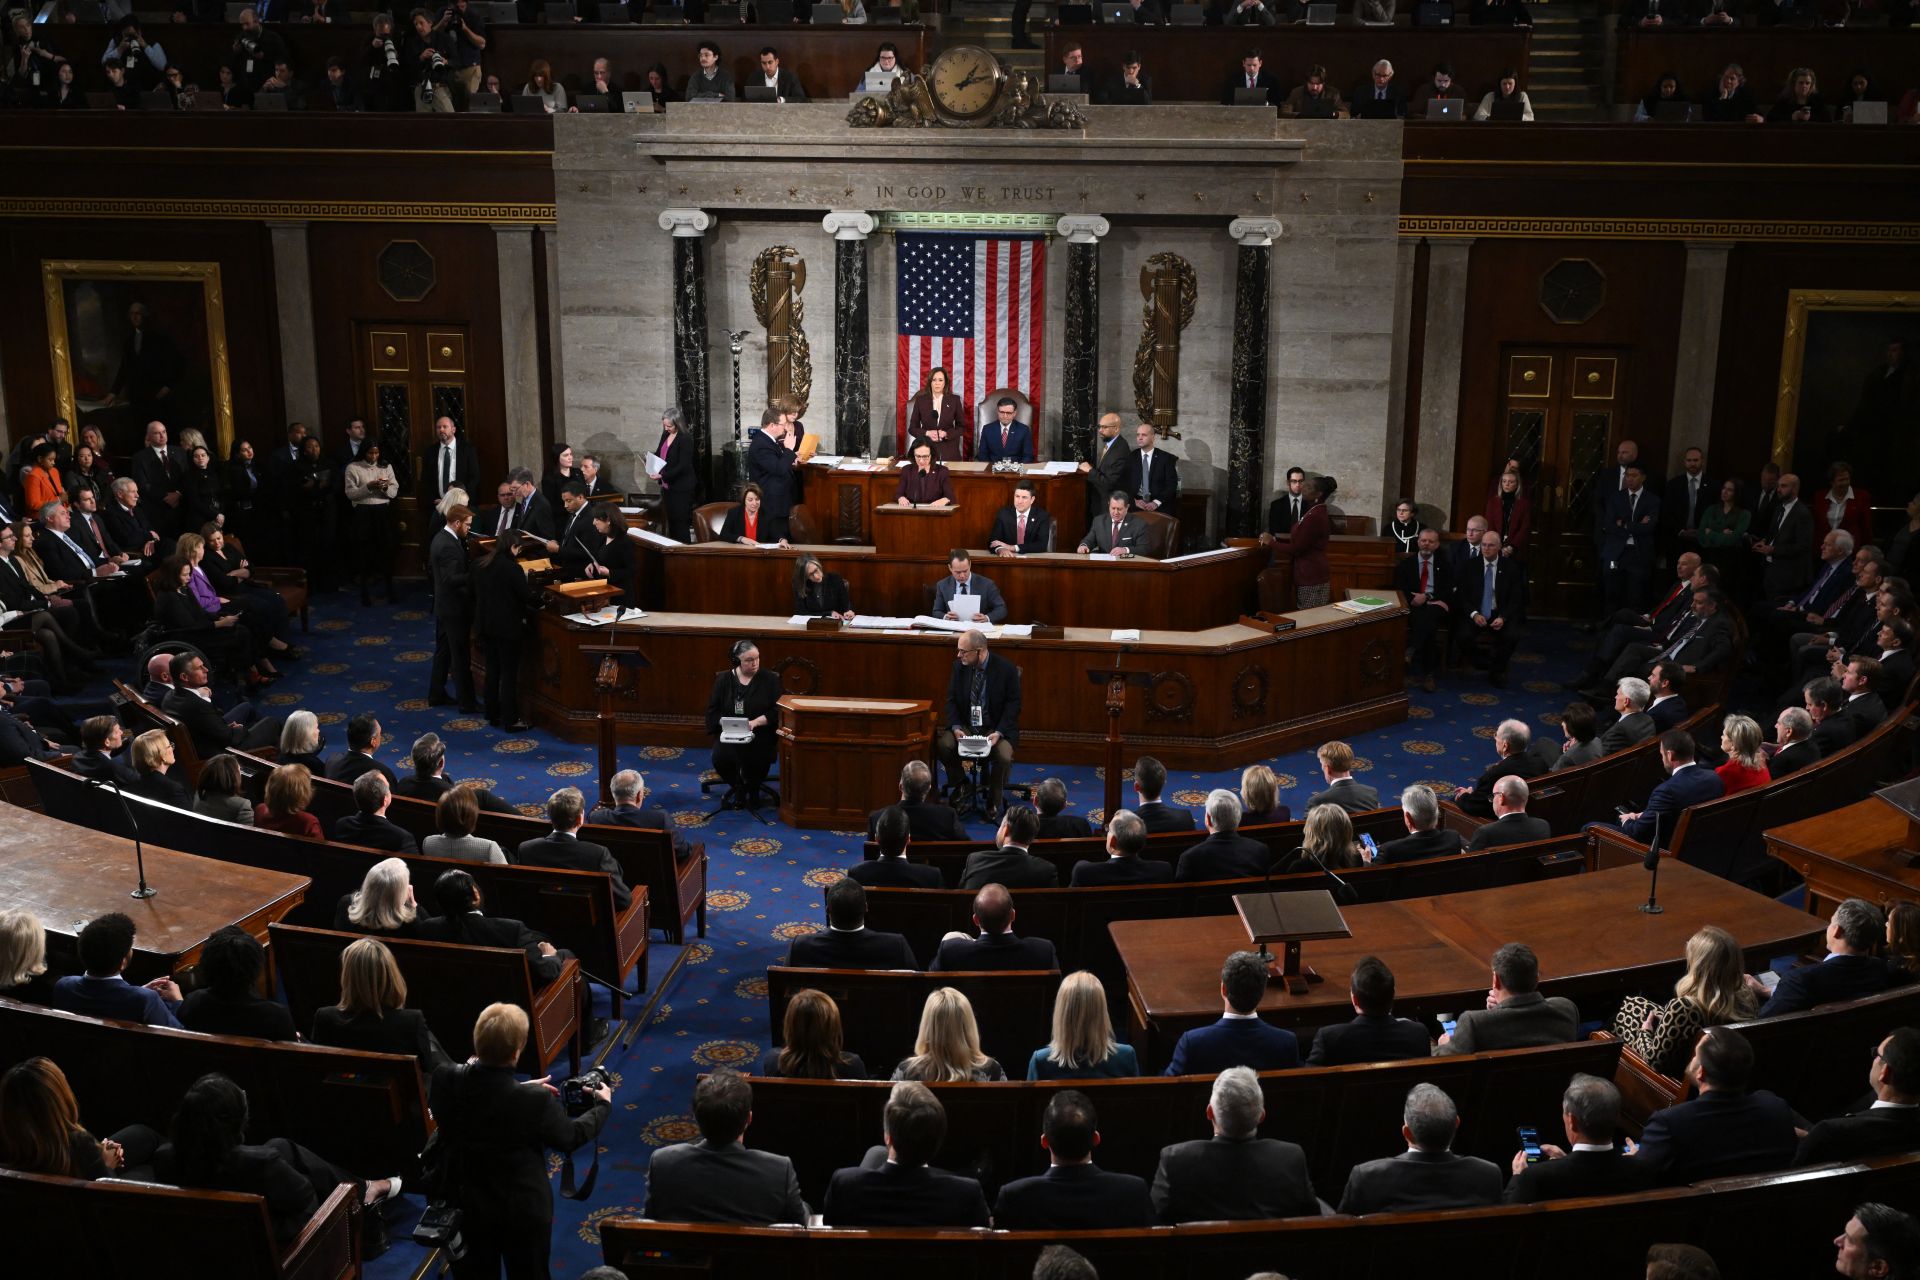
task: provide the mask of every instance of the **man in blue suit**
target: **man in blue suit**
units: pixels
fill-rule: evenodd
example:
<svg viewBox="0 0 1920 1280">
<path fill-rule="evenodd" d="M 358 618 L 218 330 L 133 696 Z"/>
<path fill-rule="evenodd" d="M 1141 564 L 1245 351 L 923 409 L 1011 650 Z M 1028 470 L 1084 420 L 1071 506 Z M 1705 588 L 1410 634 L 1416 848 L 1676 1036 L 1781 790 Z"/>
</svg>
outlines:
<svg viewBox="0 0 1920 1280">
<path fill-rule="evenodd" d="M 76 944 L 86 973 L 60 978 L 55 984 L 51 1003 L 56 1009 L 99 1018 L 109 1018 L 175 1028 L 182 1026 L 175 1015 L 182 998 L 180 988 L 169 978 L 156 978 L 144 986 L 133 986 L 122 975 L 131 958 L 136 929 L 132 920 L 124 913 L 114 912 L 97 917 L 82 928 Z"/>
<path fill-rule="evenodd" d="M 1660 757 L 1670 777 L 1654 788 L 1644 809 L 1635 813 L 1622 813 L 1615 824 L 1629 837 L 1640 842 L 1654 841 L 1653 848 L 1662 848 L 1670 840 L 1685 808 L 1719 798 L 1723 793 L 1723 783 L 1718 775 L 1695 762 L 1695 742 L 1685 730 L 1671 729 L 1660 738 Z"/>
<path fill-rule="evenodd" d="M 1225 1008 L 1217 1023 L 1185 1032 L 1176 1044 L 1165 1075 L 1215 1074 L 1233 1066 L 1245 1066 L 1257 1071 L 1292 1068 L 1299 1065 L 1298 1041 L 1292 1032 L 1269 1025 L 1258 1017 L 1258 1006 L 1267 989 L 1268 969 L 1258 953 L 1242 951 L 1231 954 L 1223 966 L 1220 986 Z"/>
<path fill-rule="evenodd" d="M 797 442 L 793 415 L 782 405 L 764 410 L 761 429 L 752 436 L 747 451 L 747 479 L 760 485 L 762 492 L 761 527 L 765 539 L 776 541 L 788 537 L 791 511 L 798 482 L 794 469 L 797 465 Z"/>
<path fill-rule="evenodd" d="M 1790 1165 L 1798 1145 L 1795 1114 L 1785 1101 L 1767 1091 L 1748 1091 L 1755 1058 L 1751 1045 L 1737 1031 L 1721 1026 L 1707 1028 L 1699 1037 L 1684 1076 L 1699 1091 L 1695 1099 L 1656 1112 L 1647 1122 L 1640 1144 L 1628 1143 L 1628 1156 L 1648 1163 L 1665 1185 L 1682 1185 L 1706 1179 L 1782 1170 Z"/>
<path fill-rule="evenodd" d="M 1017 403 L 1009 397 L 1002 397 L 997 403 L 997 420 L 981 428 L 975 445 L 975 461 L 989 463 L 1006 460 L 1028 463 L 1036 461 L 1035 446 L 1030 426 L 1016 419 Z"/>
<path fill-rule="evenodd" d="M 1644 601 L 1651 578 L 1660 521 L 1660 500 L 1646 489 L 1644 472 L 1636 462 L 1625 467 L 1626 485 L 1608 497 L 1599 549 L 1603 572 L 1606 617 L 1625 608 L 1638 610 Z"/>
<path fill-rule="evenodd" d="M 1833 912 L 1826 934 L 1828 954 L 1819 964 L 1800 967 L 1786 973 L 1758 1016 L 1767 1017 L 1801 1011 L 1820 1005 L 1878 993 L 1890 986 L 1890 973 L 1884 961 L 1871 953 L 1885 934 L 1884 920 L 1879 909 L 1866 900 L 1854 898 L 1843 901 Z"/>
</svg>

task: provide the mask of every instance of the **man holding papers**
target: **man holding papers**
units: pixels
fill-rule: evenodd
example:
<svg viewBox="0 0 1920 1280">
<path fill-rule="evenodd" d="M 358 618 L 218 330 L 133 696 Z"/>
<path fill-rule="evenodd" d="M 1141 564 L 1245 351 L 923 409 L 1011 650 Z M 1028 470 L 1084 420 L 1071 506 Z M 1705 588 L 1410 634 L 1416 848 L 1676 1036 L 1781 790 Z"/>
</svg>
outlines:
<svg viewBox="0 0 1920 1280">
<path fill-rule="evenodd" d="M 997 587 L 992 581 L 972 571 L 969 553 L 964 549 L 956 548 L 949 555 L 950 576 L 935 585 L 934 616 L 962 622 L 999 624 L 1005 621 L 1008 612 L 1006 604 Z M 968 611 L 964 615 L 959 610 L 963 607 Z"/>
<path fill-rule="evenodd" d="M 935 735 L 934 754 L 944 768 L 949 787 L 958 785 L 962 776 L 961 744 L 964 739 L 984 740 L 987 750 L 982 762 L 985 806 L 989 821 L 997 818 L 1001 808 L 1001 792 L 1013 761 L 1021 703 L 1020 671 L 1009 661 L 989 652 L 985 633 L 971 629 L 959 637 L 946 700 L 946 723 Z"/>
<path fill-rule="evenodd" d="M 1128 495 L 1123 491 L 1117 490 L 1109 495 L 1106 516 L 1093 521 L 1077 549 L 1081 553 L 1100 552 L 1123 558 L 1138 554 L 1136 548 L 1147 534 L 1144 522 L 1132 513 Z"/>
</svg>

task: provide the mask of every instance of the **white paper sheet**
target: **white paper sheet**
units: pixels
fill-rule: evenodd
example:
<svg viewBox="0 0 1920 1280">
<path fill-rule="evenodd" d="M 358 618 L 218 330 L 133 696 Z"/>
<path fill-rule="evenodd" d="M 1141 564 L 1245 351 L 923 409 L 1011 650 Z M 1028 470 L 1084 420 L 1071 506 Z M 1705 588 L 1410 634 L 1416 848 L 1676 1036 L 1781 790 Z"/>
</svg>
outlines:
<svg viewBox="0 0 1920 1280">
<path fill-rule="evenodd" d="M 1141 638 L 1141 632 L 1137 629 L 1115 629 L 1111 632 L 1110 639 L 1116 642 L 1138 642 Z"/>
<path fill-rule="evenodd" d="M 950 610 L 959 621 L 969 622 L 977 615 L 985 612 L 981 605 L 981 596 L 966 594 L 956 594 L 951 601 Z"/>
<path fill-rule="evenodd" d="M 649 477 L 658 477 L 664 469 L 666 460 L 657 454 L 649 453 L 644 455 L 646 472 Z"/>
</svg>

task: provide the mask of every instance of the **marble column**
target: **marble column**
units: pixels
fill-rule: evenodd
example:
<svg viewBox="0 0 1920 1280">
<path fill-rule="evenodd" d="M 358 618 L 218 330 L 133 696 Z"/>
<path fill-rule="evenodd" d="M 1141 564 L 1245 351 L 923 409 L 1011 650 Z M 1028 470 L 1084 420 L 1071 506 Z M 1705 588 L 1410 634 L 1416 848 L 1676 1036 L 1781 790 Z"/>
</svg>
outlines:
<svg viewBox="0 0 1920 1280">
<path fill-rule="evenodd" d="M 543 255 L 536 265 L 534 229 L 531 225 L 499 225 L 495 227 L 498 267 L 505 438 L 509 465 L 529 467 L 538 475 L 544 470 L 541 403 L 539 389 L 539 339 L 534 272 L 546 268 Z"/>
<path fill-rule="evenodd" d="M 568 439 L 566 406 L 559 293 L 559 259 L 557 243 L 557 226 L 549 225 L 542 229 L 541 239 L 545 285 L 549 378 L 548 382 L 551 418 L 555 440 Z"/>
<path fill-rule="evenodd" d="M 1090 457 L 1098 411 L 1100 322 L 1099 317 L 1099 289 L 1100 239 L 1111 231 L 1109 220 L 1099 215 L 1067 215 L 1056 222 L 1056 234 L 1067 242 L 1065 282 L 1065 325 L 1062 362 L 1061 443 L 1054 457 Z"/>
<path fill-rule="evenodd" d="M 871 407 L 869 318 L 868 239 L 877 224 L 872 215 L 864 210 L 831 210 L 822 220 L 823 229 L 834 238 L 836 259 L 834 329 L 835 413 L 836 432 L 834 450 L 842 454 L 857 454 L 870 447 L 870 423 Z"/>
<path fill-rule="evenodd" d="M 1264 448 L 1266 431 L 1269 353 L 1269 299 L 1273 241 L 1283 233 L 1280 221 L 1272 218 L 1235 218 L 1227 229 L 1239 246 L 1236 275 L 1228 438 L 1228 488 L 1222 532 L 1230 536 L 1255 536 L 1260 530 L 1265 471 Z"/>
<path fill-rule="evenodd" d="M 659 214 L 658 225 L 673 236 L 672 287 L 671 307 L 674 330 L 675 396 L 696 449 L 697 463 L 711 493 L 726 492 L 725 478 L 715 472 L 710 412 L 709 351 L 705 278 L 705 233 L 715 225 L 715 216 L 702 209 L 672 208 Z"/>
<path fill-rule="evenodd" d="M 1706 448 L 1712 417 L 1716 374 L 1731 242 L 1687 242 L 1666 475 L 1682 474 L 1682 456 L 1688 447 Z"/>
<path fill-rule="evenodd" d="M 306 221 L 269 222 L 280 349 L 283 400 L 286 420 L 306 422 L 316 432 L 321 426 L 311 280 Z"/>
<path fill-rule="evenodd" d="M 1383 524 L 1393 514 L 1387 500 L 1405 492 L 1410 478 L 1402 475 L 1406 444 L 1406 393 L 1412 323 L 1411 307 L 1416 275 L 1418 241 L 1406 238 L 1397 245 L 1396 279 L 1392 325 L 1388 401 L 1388 445 L 1383 473 L 1381 520 Z"/>
<path fill-rule="evenodd" d="M 1419 439 L 1413 495 L 1418 503 L 1438 510 L 1443 527 L 1455 527 L 1454 478 L 1469 261 L 1473 240 L 1469 237 L 1428 241 L 1427 288 L 1421 361 L 1422 371 L 1419 412 Z M 1469 513 L 1456 513 L 1462 523 Z"/>
</svg>

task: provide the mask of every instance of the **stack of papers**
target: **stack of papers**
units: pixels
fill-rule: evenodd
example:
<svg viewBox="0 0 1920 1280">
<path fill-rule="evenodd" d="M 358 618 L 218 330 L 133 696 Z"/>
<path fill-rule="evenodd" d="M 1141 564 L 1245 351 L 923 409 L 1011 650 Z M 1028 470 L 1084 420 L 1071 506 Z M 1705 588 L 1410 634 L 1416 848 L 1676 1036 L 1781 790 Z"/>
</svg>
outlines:
<svg viewBox="0 0 1920 1280">
<path fill-rule="evenodd" d="M 1368 596 L 1360 596 L 1348 600 L 1335 602 L 1335 607 L 1349 613 L 1360 614 L 1386 607 L 1391 603 L 1383 598 Z"/>
<path fill-rule="evenodd" d="M 1051 475 L 1074 474 L 1078 469 L 1078 462 L 1071 460 L 1054 460 L 1041 465 L 1039 469 L 1040 474 Z"/>
<path fill-rule="evenodd" d="M 849 625 L 855 629 L 879 630 L 910 629 L 913 624 L 913 618 L 857 614 Z"/>
<path fill-rule="evenodd" d="M 648 615 L 642 610 L 637 608 L 616 609 L 610 606 L 592 614 L 580 613 L 565 615 L 564 620 L 582 625 L 597 626 L 612 624 L 617 621 L 622 623 L 644 618 Z"/>
<path fill-rule="evenodd" d="M 1116 642 L 1140 641 L 1142 633 L 1137 629 L 1115 629 L 1111 632 L 1110 639 Z"/>
</svg>

